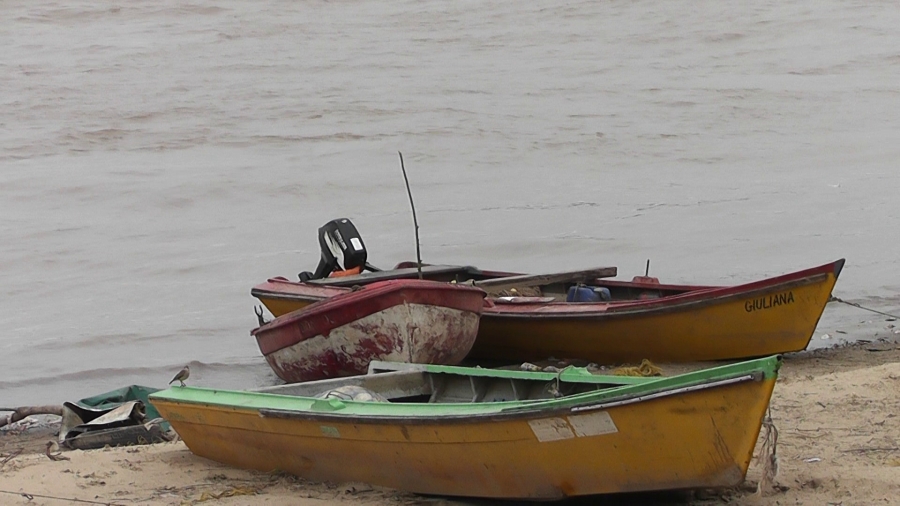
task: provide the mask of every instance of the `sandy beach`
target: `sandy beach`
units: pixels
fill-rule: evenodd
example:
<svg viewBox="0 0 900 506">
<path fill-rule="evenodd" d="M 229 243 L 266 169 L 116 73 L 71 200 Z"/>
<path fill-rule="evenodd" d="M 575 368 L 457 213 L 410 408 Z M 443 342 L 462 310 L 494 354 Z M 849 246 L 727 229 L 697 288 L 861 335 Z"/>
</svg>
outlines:
<svg viewBox="0 0 900 506">
<path fill-rule="evenodd" d="M 755 491 L 762 469 L 754 460 L 744 485 L 731 490 L 712 490 L 607 498 L 589 498 L 592 504 L 670 503 L 675 504 L 827 504 L 854 505 L 893 504 L 900 485 L 900 422 L 897 392 L 900 385 L 900 347 L 895 340 L 881 340 L 788 355 L 785 360 L 771 404 L 772 417 L 778 432 L 779 471 L 773 492 L 762 496 Z M 472 504 L 472 501 L 426 497 L 375 488 L 364 484 L 318 484 L 293 477 L 232 469 L 193 455 L 181 442 L 61 453 L 65 460 L 50 460 L 44 452 L 46 442 L 53 438 L 53 425 L 6 429 L 0 436 L 0 503 L 56 505 L 69 503 L 175 505 L 204 503 L 294 505 L 346 504 L 398 505 L 417 504 Z"/>
</svg>

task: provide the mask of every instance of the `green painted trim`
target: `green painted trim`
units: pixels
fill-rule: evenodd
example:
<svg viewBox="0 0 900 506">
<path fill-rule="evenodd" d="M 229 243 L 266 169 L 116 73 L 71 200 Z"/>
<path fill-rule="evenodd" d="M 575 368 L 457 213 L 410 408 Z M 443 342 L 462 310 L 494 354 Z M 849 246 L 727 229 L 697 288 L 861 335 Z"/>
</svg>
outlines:
<svg viewBox="0 0 900 506">
<path fill-rule="evenodd" d="M 558 379 L 563 382 L 593 384 L 625 385 L 640 384 L 655 380 L 655 378 L 611 375 L 599 375 L 593 374 L 585 368 L 575 367 L 567 367 L 558 372 L 536 372 L 516 370 L 475 368 L 452 366 L 424 365 L 424 372 L 439 374 L 446 374 L 477 377 L 485 377 L 507 379 L 519 379 L 537 381 L 549 381 Z"/>
<path fill-rule="evenodd" d="M 627 385 L 648 383 L 661 380 L 661 377 L 641 377 L 593 374 L 585 368 L 569 367 L 558 373 L 552 372 L 535 372 L 516 370 L 479 368 L 422 364 L 417 366 L 426 372 L 481 377 L 540 380 L 546 381 L 559 379 L 566 382 L 594 384 Z M 775 374 L 780 366 L 780 358 L 776 356 L 768 357 L 704 369 L 681 375 L 669 377 L 676 378 L 688 375 L 707 375 L 707 379 L 716 377 L 724 371 L 731 371 L 738 370 L 753 371 L 770 368 L 761 364 L 778 361 L 771 374 Z"/>
<path fill-rule="evenodd" d="M 602 402 L 609 399 L 638 396 L 758 373 L 765 379 L 775 378 L 782 362 L 779 355 L 716 367 L 669 377 L 639 378 L 631 384 L 620 383 L 607 389 L 554 399 L 525 401 L 511 401 L 488 403 L 461 403 L 429 404 L 346 401 L 331 402 L 313 398 L 286 395 L 189 387 L 174 387 L 152 394 L 149 401 L 164 400 L 180 403 L 200 404 L 223 409 L 254 410 L 265 409 L 328 414 L 351 417 L 369 416 L 376 417 L 418 417 L 427 418 L 445 416 L 488 415 L 521 410 L 552 410 Z M 440 366 L 426 366 L 426 372 L 547 381 L 555 380 L 558 373 L 551 373 Z M 596 384 L 609 384 L 628 377 L 585 375 L 577 370 L 560 373 L 560 381 Z"/>
</svg>

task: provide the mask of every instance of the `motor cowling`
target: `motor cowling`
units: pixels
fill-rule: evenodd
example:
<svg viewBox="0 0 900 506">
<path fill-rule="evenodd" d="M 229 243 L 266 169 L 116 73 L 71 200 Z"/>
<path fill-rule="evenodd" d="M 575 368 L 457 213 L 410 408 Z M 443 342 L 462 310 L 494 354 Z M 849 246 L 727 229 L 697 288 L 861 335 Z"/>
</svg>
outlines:
<svg viewBox="0 0 900 506">
<path fill-rule="evenodd" d="M 321 253 L 321 257 L 315 273 L 305 272 L 300 273 L 301 281 L 326 278 L 336 271 L 347 271 L 356 270 L 360 272 L 367 267 L 367 252 L 363 241 L 356 228 L 350 220 L 344 218 L 330 221 L 318 229 L 318 235 Z"/>
</svg>

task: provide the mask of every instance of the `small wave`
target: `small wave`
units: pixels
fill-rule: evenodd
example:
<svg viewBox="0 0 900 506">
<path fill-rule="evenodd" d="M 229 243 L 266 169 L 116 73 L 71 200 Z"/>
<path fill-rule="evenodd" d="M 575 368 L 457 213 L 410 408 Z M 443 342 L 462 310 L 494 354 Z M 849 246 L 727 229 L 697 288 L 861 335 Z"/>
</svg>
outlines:
<svg viewBox="0 0 900 506">
<path fill-rule="evenodd" d="M 900 303 L 900 295 L 883 296 L 877 295 L 867 295 L 851 300 L 846 300 L 848 302 L 860 304 L 864 306 L 873 306 L 879 308 L 897 308 Z M 893 286 L 882 286 L 881 288 L 890 292 L 896 292 L 900 287 L 895 285 Z"/>
<path fill-rule="evenodd" d="M 576 202 L 553 204 L 532 204 L 504 206 L 495 206 L 476 208 L 441 208 L 428 210 L 427 213 L 440 212 L 468 212 L 477 211 L 481 212 L 498 211 L 539 211 L 548 210 L 569 209 L 583 207 L 606 207 L 605 205 L 596 202 L 578 201 Z"/>
<path fill-rule="evenodd" d="M 27 378 L 16 381 L 0 381 L 0 389 L 15 388 L 26 386 L 32 387 L 37 386 L 44 386 L 58 383 L 73 382 L 95 379 L 101 379 L 112 376 L 130 376 L 145 375 L 159 371 L 159 368 L 139 367 L 131 367 L 129 368 L 116 368 L 96 369 L 64 374 Z"/>
<path fill-rule="evenodd" d="M 126 333 L 122 334 L 107 334 L 97 335 L 84 339 L 76 341 L 60 338 L 34 343 L 30 346 L 32 350 L 40 350 L 44 351 L 55 350 L 69 350 L 107 345 L 120 345 L 124 342 L 131 344 L 142 342 L 146 342 L 161 341 L 172 337 L 169 335 L 142 335 L 134 333 Z"/>
<path fill-rule="evenodd" d="M 171 371 L 176 372 L 186 364 L 182 362 L 152 367 L 135 367 L 101 368 L 62 374 L 32 377 L 14 381 L 0 381 L 0 389 L 9 389 L 25 387 L 30 388 L 65 383 L 74 383 L 113 378 L 165 377 Z M 194 372 L 202 374 L 232 372 L 236 368 L 257 368 L 260 364 L 244 360 L 231 363 L 219 362 L 206 363 L 198 361 L 191 361 L 187 363 Z"/>
<path fill-rule="evenodd" d="M 676 160 L 680 162 L 695 163 L 700 163 L 708 165 L 719 164 L 723 162 L 725 158 L 721 157 L 712 156 L 713 157 L 680 157 Z"/>
<path fill-rule="evenodd" d="M 740 33 L 728 32 L 723 33 L 719 33 L 705 37 L 705 41 L 713 43 L 722 42 L 729 42 L 742 39 L 746 36 Z"/>
<path fill-rule="evenodd" d="M 749 201 L 750 197 L 740 197 L 742 198 L 726 199 L 721 199 L 699 200 L 694 202 L 674 203 L 651 203 L 641 207 L 636 208 L 635 211 L 645 211 L 653 209 L 668 207 L 668 208 L 689 207 L 698 207 L 708 205 L 726 204 L 736 202 Z"/>
<path fill-rule="evenodd" d="M 111 14 L 117 14 L 121 11 L 121 7 L 115 6 L 110 8 L 92 9 L 60 8 L 58 9 L 41 9 L 39 13 L 22 16 L 19 19 L 26 21 L 36 21 L 48 23 L 66 22 L 84 20 L 91 20 L 100 19 Z"/>
<path fill-rule="evenodd" d="M 146 14 L 153 15 L 162 15 L 166 16 L 192 14 L 206 15 L 209 16 L 218 15 L 230 11 L 230 9 L 214 6 L 188 5 L 180 5 L 176 7 L 168 7 L 156 9 Z"/>
<path fill-rule="evenodd" d="M 259 135 L 250 137 L 252 140 L 263 143 L 275 143 L 298 142 L 336 141 L 354 141 L 366 138 L 365 136 L 348 132 L 336 132 L 338 133 L 314 136 L 284 135 Z"/>
<path fill-rule="evenodd" d="M 124 116 L 122 119 L 126 121 L 132 121 L 141 122 L 150 120 L 155 119 L 163 115 L 161 112 L 155 111 L 150 111 L 148 112 L 137 113 L 133 114 Z"/>
</svg>

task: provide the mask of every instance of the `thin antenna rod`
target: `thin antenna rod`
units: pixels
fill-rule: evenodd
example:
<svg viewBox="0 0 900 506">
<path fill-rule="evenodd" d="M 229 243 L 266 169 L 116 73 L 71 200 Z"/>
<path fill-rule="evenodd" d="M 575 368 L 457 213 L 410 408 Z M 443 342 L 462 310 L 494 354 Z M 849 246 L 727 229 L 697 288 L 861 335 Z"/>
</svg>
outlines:
<svg viewBox="0 0 900 506">
<path fill-rule="evenodd" d="M 647 259 L 645 271 L 645 276 L 649 276 L 649 273 L 650 259 Z"/>
<path fill-rule="evenodd" d="M 415 230 L 415 231 L 417 262 L 418 278 L 423 280 L 422 269 L 422 264 L 419 237 L 419 227 L 417 222 L 416 213 L 410 187 L 405 169 L 402 153 L 398 151 L 399 157 L 409 199 L 411 207 Z"/>
</svg>

